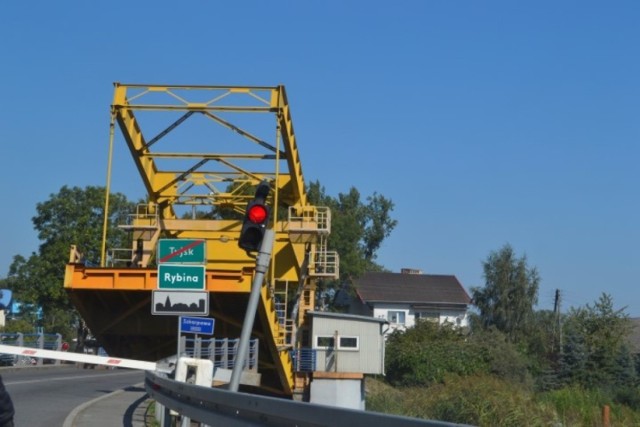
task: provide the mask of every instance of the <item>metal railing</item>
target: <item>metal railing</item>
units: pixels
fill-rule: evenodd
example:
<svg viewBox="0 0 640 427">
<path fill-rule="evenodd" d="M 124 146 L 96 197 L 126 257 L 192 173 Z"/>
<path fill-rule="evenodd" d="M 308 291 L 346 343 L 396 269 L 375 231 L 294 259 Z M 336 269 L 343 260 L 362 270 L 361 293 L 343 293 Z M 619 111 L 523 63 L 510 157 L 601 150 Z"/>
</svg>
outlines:
<svg viewBox="0 0 640 427">
<path fill-rule="evenodd" d="M 181 348 L 187 356 L 195 358 L 208 359 L 212 360 L 216 368 L 232 369 L 235 365 L 237 349 L 238 349 L 239 339 L 214 339 L 206 339 L 199 337 L 189 337 L 183 336 L 181 339 Z M 245 369 L 251 371 L 257 371 L 258 363 L 258 340 L 254 339 L 249 341 L 249 349 L 247 357 L 245 361 Z"/>
<path fill-rule="evenodd" d="M 123 228 L 152 229 L 156 229 L 159 224 L 159 217 L 156 211 L 156 207 L 145 203 L 136 205 L 136 213 L 128 215 L 126 224 L 119 226 Z"/>
<path fill-rule="evenodd" d="M 130 248 L 112 248 L 107 250 L 106 266 L 111 268 L 116 267 L 130 267 L 132 264 L 133 255 L 134 251 Z"/>
<path fill-rule="evenodd" d="M 287 227 L 290 232 L 308 232 L 329 234 L 331 230 L 331 212 L 328 207 L 316 206 L 310 206 L 300 207 L 290 206 L 288 212 L 288 220 Z"/>
<path fill-rule="evenodd" d="M 209 426 L 239 427 L 256 426 L 278 426 L 317 427 L 321 426 L 344 427 L 364 426 L 372 427 L 449 427 L 462 425 L 445 422 L 420 419 L 302 402 L 230 391 L 225 389 L 199 386 L 168 379 L 163 375 L 148 370 L 145 375 L 145 387 L 148 394 L 157 402 L 164 406 L 163 427 L 171 425 L 170 409 L 176 411 L 181 415 Z"/>
<path fill-rule="evenodd" d="M 337 278 L 339 275 L 339 255 L 337 251 L 329 251 L 321 247 L 315 249 L 311 252 L 309 268 L 309 275 L 316 277 L 330 277 Z"/>
<path fill-rule="evenodd" d="M 308 348 L 304 348 L 302 349 L 293 350 L 290 352 L 293 363 L 294 369 L 297 372 L 312 372 L 316 371 L 317 355 L 317 350 Z"/>
<path fill-rule="evenodd" d="M 39 349 L 60 351 L 62 347 L 62 336 L 59 334 L 34 334 L 12 333 L 0 333 L 0 344 Z M 42 358 L 34 359 L 27 356 L 15 356 L 13 363 L 16 365 L 29 365 L 33 364 L 42 365 L 44 362 Z M 51 360 L 55 364 L 60 364 L 60 360 Z"/>
</svg>

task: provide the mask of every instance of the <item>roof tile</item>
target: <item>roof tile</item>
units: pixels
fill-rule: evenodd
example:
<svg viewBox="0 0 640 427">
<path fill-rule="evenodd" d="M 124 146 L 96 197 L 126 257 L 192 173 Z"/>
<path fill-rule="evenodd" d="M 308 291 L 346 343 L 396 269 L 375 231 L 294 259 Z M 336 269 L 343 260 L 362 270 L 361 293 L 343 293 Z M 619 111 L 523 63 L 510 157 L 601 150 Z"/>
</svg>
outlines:
<svg viewBox="0 0 640 427">
<path fill-rule="evenodd" d="M 381 272 L 367 272 L 355 282 L 355 287 L 358 294 L 364 302 L 408 302 L 416 304 L 423 303 L 427 304 L 434 303 L 470 304 L 471 298 L 455 276 L 451 275 L 416 274 L 408 274 Z"/>
</svg>

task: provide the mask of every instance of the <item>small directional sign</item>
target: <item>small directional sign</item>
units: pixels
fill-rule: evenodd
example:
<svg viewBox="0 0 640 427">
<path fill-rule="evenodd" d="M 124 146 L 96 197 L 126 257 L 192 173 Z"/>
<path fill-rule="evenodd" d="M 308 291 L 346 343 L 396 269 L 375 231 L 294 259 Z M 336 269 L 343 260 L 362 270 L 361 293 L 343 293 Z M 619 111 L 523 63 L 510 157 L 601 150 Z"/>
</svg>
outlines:
<svg viewBox="0 0 640 427">
<path fill-rule="evenodd" d="M 206 264 L 206 253 L 205 240 L 199 239 L 160 239 L 158 245 L 158 264 L 170 263 L 191 264 Z"/>
<path fill-rule="evenodd" d="M 206 286 L 205 266 L 201 265 L 164 264 L 158 265 L 158 289 L 169 290 L 204 290 Z"/>
<path fill-rule="evenodd" d="M 180 333 L 189 333 L 200 334 L 213 335 L 214 327 L 214 319 L 206 317 L 188 317 L 180 316 Z"/>
<path fill-rule="evenodd" d="M 209 313 L 209 293 L 205 291 L 168 291 L 154 290 L 152 296 L 152 315 L 171 315 L 178 316 L 182 315 L 191 316 L 207 316 Z"/>
</svg>

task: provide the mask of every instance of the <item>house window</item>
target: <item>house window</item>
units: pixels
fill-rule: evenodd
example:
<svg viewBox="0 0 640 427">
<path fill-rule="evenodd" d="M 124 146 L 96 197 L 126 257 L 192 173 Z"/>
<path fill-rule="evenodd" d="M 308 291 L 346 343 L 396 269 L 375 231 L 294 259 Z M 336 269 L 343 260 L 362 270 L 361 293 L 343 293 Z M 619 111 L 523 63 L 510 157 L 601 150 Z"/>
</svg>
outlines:
<svg viewBox="0 0 640 427">
<path fill-rule="evenodd" d="M 342 350 L 358 350 L 359 348 L 359 338 L 354 336 L 340 336 L 339 339 L 339 344 L 338 348 Z"/>
<path fill-rule="evenodd" d="M 404 325 L 405 323 L 405 312 L 403 311 L 395 311 L 389 310 L 387 314 L 387 318 L 391 324 L 395 324 Z"/>
<path fill-rule="evenodd" d="M 317 348 L 324 349 L 335 348 L 335 340 L 334 336 L 316 336 L 316 343 L 315 347 Z"/>
<path fill-rule="evenodd" d="M 435 323 L 439 323 L 440 317 L 439 313 L 437 312 L 416 312 L 415 314 L 415 318 L 420 320 L 421 321 L 427 321 Z"/>
</svg>

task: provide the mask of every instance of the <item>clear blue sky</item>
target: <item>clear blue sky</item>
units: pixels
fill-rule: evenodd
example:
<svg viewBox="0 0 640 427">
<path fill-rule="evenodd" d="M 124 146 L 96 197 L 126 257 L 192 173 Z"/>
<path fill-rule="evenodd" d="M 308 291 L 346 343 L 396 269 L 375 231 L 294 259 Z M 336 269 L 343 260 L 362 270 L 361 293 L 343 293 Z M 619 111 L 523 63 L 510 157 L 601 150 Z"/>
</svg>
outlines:
<svg viewBox="0 0 640 427">
<path fill-rule="evenodd" d="M 467 289 L 483 284 L 482 263 L 491 251 L 509 243 L 541 273 L 539 308 L 552 308 L 554 289 L 561 289 L 564 309 L 593 302 L 603 291 L 611 294 L 617 307 L 627 306 L 629 315 L 640 316 L 640 204 L 638 188 L 640 181 L 640 3 L 636 1 L 405 1 L 401 2 L 287 1 L 127 1 L 94 2 L 4 1 L 0 6 L 0 151 L 3 206 L 0 234 L 0 277 L 5 276 L 14 254 L 30 255 L 40 245 L 31 223 L 37 205 L 64 186 L 104 185 L 106 181 L 109 112 L 115 81 L 132 83 L 236 85 L 286 85 L 306 180 L 319 180 L 332 196 L 356 186 L 364 198 L 376 191 L 393 200 L 398 226 L 379 252 L 378 262 L 396 272 L 403 267 L 418 268 L 427 273 L 455 274 Z M 132 183 L 141 181 L 130 164 L 122 163 L 113 170 L 129 170 Z M 131 199 L 145 196 L 132 186 Z"/>
</svg>

